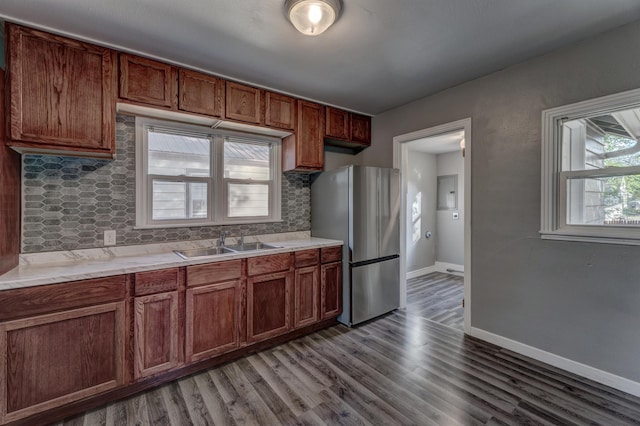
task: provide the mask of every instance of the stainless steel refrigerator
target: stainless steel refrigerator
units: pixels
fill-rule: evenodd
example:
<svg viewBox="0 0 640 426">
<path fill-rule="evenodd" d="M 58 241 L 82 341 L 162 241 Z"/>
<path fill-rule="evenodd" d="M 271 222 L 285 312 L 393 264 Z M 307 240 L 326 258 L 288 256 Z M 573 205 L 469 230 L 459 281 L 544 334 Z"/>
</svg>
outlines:
<svg viewBox="0 0 640 426">
<path fill-rule="evenodd" d="M 399 173 L 397 169 L 357 166 L 352 165 L 317 175 L 311 185 L 311 236 L 343 240 L 343 311 L 338 320 L 349 326 L 355 325 L 399 308 L 399 233 L 400 187 Z"/>
</svg>

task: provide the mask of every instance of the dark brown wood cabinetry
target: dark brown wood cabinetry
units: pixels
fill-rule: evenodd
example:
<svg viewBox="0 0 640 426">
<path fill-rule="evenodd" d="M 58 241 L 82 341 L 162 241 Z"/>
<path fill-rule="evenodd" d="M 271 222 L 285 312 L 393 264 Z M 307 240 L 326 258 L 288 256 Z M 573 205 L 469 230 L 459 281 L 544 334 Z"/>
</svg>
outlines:
<svg viewBox="0 0 640 426">
<path fill-rule="evenodd" d="M 264 119 L 262 103 L 262 90 L 250 86 L 228 81 L 226 83 L 226 106 L 225 117 L 228 119 L 255 124 L 262 124 Z"/>
<path fill-rule="evenodd" d="M 350 140 L 354 143 L 358 143 L 367 146 L 371 145 L 371 117 L 352 113 L 350 115 Z"/>
<path fill-rule="evenodd" d="M 47 423 L 89 408 L 94 404 L 106 402 L 244 355 L 250 352 L 335 324 L 335 318 L 340 312 L 340 248 L 326 248 L 262 255 L 218 262 L 13 290 L 0 291 L 0 376 L 0 424 L 16 421 L 31 423 Z"/>
<path fill-rule="evenodd" d="M 207 265 L 192 266 L 187 268 L 186 317 L 186 330 L 185 353 L 186 362 L 193 362 L 236 349 L 240 346 L 240 331 L 242 327 L 241 311 L 242 291 L 243 286 L 241 261 L 237 260 Z"/>
<path fill-rule="evenodd" d="M 134 377 L 137 379 L 175 368 L 182 363 L 182 335 L 180 321 L 180 291 L 181 273 L 178 267 L 164 270 L 136 273 L 134 277 L 134 290 L 135 294 L 134 303 Z"/>
<path fill-rule="evenodd" d="M 57 150 L 78 155 L 109 157 L 114 153 L 115 123 L 114 72 L 115 52 L 104 48 L 12 24 L 7 24 L 10 113 L 9 117 L 10 133 L 9 144 L 18 152 L 48 152 Z"/>
<path fill-rule="evenodd" d="M 287 130 L 294 130 L 296 122 L 296 100 L 291 97 L 267 91 L 265 93 L 265 125 L 271 127 Z"/>
<path fill-rule="evenodd" d="M 320 319 L 328 318 L 339 315 L 342 311 L 342 251 L 343 247 L 328 247 L 321 249 L 321 292 L 321 298 Z"/>
<path fill-rule="evenodd" d="M 289 253 L 256 257 L 247 259 L 247 333 L 247 342 L 252 343 L 282 334 L 291 329 L 291 292 L 292 288 L 291 257 Z"/>
<path fill-rule="evenodd" d="M 297 128 L 295 133 L 283 139 L 283 171 L 319 171 L 323 169 L 324 165 L 324 144 L 323 140 L 324 132 L 324 109 L 321 105 L 310 102 L 299 100 L 297 103 Z"/>
<path fill-rule="evenodd" d="M 171 109 L 176 109 L 177 101 L 177 68 L 168 64 L 128 54 L 121 53 L 119 57 L 119 97 L 124 100 Z"/>
<path fill-rule="evenodd" d="M 328 137 L 343 140 L 350 140 L 350 122 L 349 113 L 346 111 L 331 107 L 326 107 L 325 110 L 326 117 L 325 136 Z"/>
<path fill-rule="evenodd" d="M 225 99 L 225 81 L 217 77 L 197 72 L 184 69 L 179 69 L 179 97 L 178 108 L 183 111 L 207 115 L 220 118 L 224 117 Z"/>
<path fill-rule="evenodd" d="M 0 329 L 0 424 L 16 420 L 124 385 L 126 381 L 126 348 L 128 324 L 124 300 L 107 302 L 124 297 L 126 278 L 122 276 L 1 292 L 4 302 L 16 299 L 17 307 L 24 306 L 24 310 L 13 308 L 3 314 Z M 85 285 L 88 289 L 90 296 L 77 291 Z"/>
<path fill-rule="evenodd" d="M 329 145 L 359 150 L 371 145 L 371 117 L 346 111 L 332 107 L 326 107 L 325 142 Z"/>
</svg>

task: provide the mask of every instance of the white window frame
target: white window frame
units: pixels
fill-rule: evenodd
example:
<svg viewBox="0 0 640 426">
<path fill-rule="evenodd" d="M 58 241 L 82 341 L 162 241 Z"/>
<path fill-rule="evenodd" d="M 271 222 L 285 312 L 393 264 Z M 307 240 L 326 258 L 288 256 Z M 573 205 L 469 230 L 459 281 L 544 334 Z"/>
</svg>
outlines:
<svg viewBox="0 0 640 426">
<path fill-rule="evenodd" d="M 192 124 L 136 116 L 136 229 L 205 226 L 281 222 L 281 171 L 280 139 L 272 136 L 252 134 L 228 130 L 214 129 Z M 269 184 L 269 216 L 237 217 L 227 217 L 226 182 L 230 180 L 223 177 L 224 169 L 223 141 L 225 136 L 238 136 L 271 146 L 271 156 L 270 161 L 271 179 L 267 181 L 259 180 L 232 179 L 233 182 L 264 182 Z M 210 177 L 148 175 L 148 128 L 166 129 L 175 133 L 209 138 L 211 142 L 210 169 Z M 208 182 L 207 205 L 207 217 L 202 219 L 152 220 L 153 179 L 184 182 Z"/>
<path fill-rule="evenodd" d="M 541 225 L 540 234 L 542 239 L 633 245 L 640 245 L 640 225 L 610 225 L 604 226 L 567 224 L 567 181 L 571 179 L 591 177 L 597 178 L 635 174 L 640 174 L 640 167 L 621 167 L 590 170 L 565 171 L 561 170 L 562 160 L 562 126 L 564 122 L 594 116 L 607 114 L 620 110 L 640 107 L 640 89 L 628 91 L 559 107 L 542 111 L 541 211 Z"/>
</svg>

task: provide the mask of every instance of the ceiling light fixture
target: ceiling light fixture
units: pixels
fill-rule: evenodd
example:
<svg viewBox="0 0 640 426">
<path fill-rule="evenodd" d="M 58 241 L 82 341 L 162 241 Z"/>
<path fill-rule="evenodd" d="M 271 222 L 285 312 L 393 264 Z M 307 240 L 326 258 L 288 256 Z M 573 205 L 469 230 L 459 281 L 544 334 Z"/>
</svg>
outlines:
<svg viewBox="0 0 640 426">
<path fill-rule="evenodd" d="M 303 34 L 311 36 L 315 36 L 320 34 L 327 30 L 338 18 L 342 8 L 342 4 L 341 0 L 285 0 L 285 8 L 288 18 L 295 28 Z"/>
</svg>

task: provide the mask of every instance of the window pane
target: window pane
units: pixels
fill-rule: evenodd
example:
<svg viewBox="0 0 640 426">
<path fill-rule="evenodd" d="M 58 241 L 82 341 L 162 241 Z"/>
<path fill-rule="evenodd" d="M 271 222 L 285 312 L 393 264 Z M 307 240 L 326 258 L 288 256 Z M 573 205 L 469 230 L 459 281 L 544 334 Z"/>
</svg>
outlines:
<svg viewBox="0 0 640 426">
<path fill-rule="evenodd" d="M 636 142 L 635 135 L 640 135 L 640 109 L 630 109 L 607 114 L 563 122 L 562 136 L 562 170 L 567 171 L 600 169 L 606 167 L 623 167 L 640 165 L 640 145 Z"/>
<path fill-rule="evenodd" d="M 614 177 L 567 179 L 567 186 L 568 195 L 567 200 L 567 223 L 577 225 L 640 225 L 640 174 Z"/>
<path fill-rule="evenodd" d="M 148 173 L 151 174 L 171 176 L 203 176 L 208 177 L 210 173 L 210 163 L 211 143 L 210 139 L 203 137 L 202 138 L 164 133 L 153 131 L 148 131 Z"/>
<path fill-rule="evenodd" d="M 269 186 L 266 184 L 248 184 L 228 183 L 228 217 L 235 217 L 269 216 Z"/>
<path fill-rule="evenodd" d="M 170 220 L 207 218 L 207 183 L 193 182 L 181 182 L 154 180 L 153 185 L 152 214 L 152 220 Z"/>
<path fill-rule="evenodd" d="M 225 137 L 224 144 L 224 178 L 241 179 L 269 180 L 271 175 L 270 170 L 270 146 L 266 144 L 255 144 L 240 142 L 234 142 L 233 138 Z"/>
</svg>

